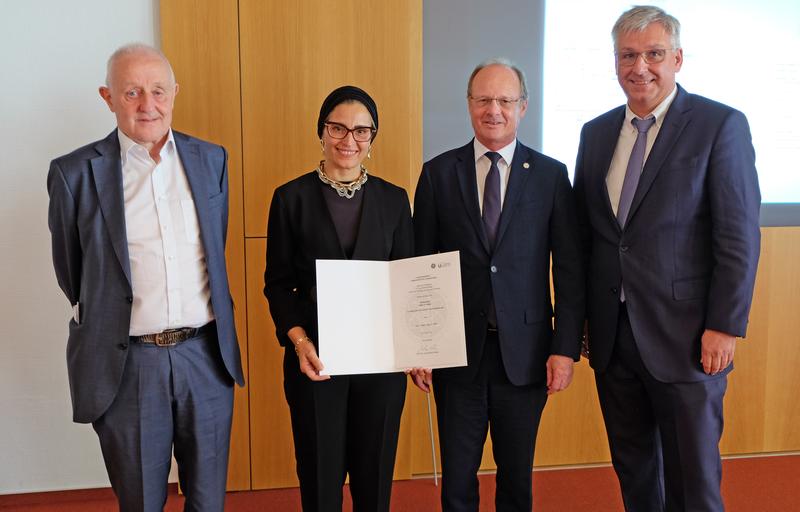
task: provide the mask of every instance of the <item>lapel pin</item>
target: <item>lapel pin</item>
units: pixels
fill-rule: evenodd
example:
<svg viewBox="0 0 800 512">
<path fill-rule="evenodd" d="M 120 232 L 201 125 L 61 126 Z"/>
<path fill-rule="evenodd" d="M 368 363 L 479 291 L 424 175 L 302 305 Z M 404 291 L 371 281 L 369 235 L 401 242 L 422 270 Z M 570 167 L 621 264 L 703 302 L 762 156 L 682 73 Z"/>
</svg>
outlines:
<svg viewBox="0 0 800 512">
<path fill-rule="evenodd" d="M 524 162 L 526 163 L 523 163 L 523 168 L 527 169 L 530 168 L 530 164 L 528 162 Z"/>
</svg>

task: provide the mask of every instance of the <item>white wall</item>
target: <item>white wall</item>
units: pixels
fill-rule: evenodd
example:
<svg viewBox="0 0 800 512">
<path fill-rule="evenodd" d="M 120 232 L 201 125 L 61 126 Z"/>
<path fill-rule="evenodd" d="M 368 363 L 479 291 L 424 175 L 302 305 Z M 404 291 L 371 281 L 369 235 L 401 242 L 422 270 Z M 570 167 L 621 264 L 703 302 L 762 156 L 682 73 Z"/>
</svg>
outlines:
<svg viewBox="0 0 800 512">
<path fill-rule="evenodd" d="M 90 425 L 72 424 L 65 358 L 69 305 L 57 286 L 51 264 L 47 218 L 46 176 L 50 160 L 108 134 L 114 127 L 114 120 L 96 91 L 104 79 L 106 58 L 117 46 L 134 41 L 157 43 L 158 0 L 115 2 L 96 0 L 0 0 L 0 177 L 3 199 L 0 203 L 0 361 L 0 494 L 34 491 L 108 486 L 108 482 L 96 437 Z"/>
</svg>

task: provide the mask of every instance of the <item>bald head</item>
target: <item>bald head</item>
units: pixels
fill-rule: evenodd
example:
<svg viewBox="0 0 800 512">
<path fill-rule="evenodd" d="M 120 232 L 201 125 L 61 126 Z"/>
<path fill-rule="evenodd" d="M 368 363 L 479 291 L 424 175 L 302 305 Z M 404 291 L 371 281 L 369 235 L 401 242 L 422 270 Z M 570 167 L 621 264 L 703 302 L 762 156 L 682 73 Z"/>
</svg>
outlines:
<svg viewBox="0 0 800 512">
<path fill-rule="evenodd" d="M 132 43 L 118 48 L 109 58 L 107 62 L 107 71 L 105 81 L 105 85 L 110 88 L 115 77 L 116 70 L 120 62 L 132 57 L 149 57 L 161 60 L 167 71 L 169 77 L 173 85 L 176 83 L 175 76 L 171 66 L 167 58 L 161 51 L 154 47 L 141 43 Z"/>
</svg>

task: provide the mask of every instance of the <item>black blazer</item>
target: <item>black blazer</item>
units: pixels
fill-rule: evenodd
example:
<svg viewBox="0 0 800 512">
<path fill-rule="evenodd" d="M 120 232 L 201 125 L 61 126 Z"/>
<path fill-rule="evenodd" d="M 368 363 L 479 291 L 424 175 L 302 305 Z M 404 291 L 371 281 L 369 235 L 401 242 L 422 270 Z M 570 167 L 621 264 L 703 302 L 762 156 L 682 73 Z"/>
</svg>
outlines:
<svg viewBox="0 0 800 512">
<path fill-rule="evenodd" d="M 651 375 L 664 382 L 691 382 L 715 377 L 704 374 L 700 361 L 702 332 L 708 328 L 739 336 L 745 335 L 760 248 L 759 212 L 760 194 L 749 128 L 745 116 L 732 108 L 685 91 L 681 86 L 669 109 L 643 169 L 624 230 L 620 228 L 612 210 L 605 181 L 625 115 L 625 106 L 618 107 L 587 123 L 582 130 L 575 177 L 575 187 L 589 260 L 588 289 L 589 342 L 592 368 L 603 372 L 611 358 L 616 332 L 620 284 L 624 279 L 627 311 L 641 357 Z"/>
<path fill-rule="evenodd" d="M 490 250 L 480 212 L 473 144 L 471 143 L 438 156 L 423 166 L 415 196 L 414 221 L 416 254 L 421 255 L 458 250 L 460 255 L 468 367 L 436 370 L 437 377 L 467 382 L 474 377 L 479 365 L 487 330 L 487 312 L 492 293 L 495 303 L 503 364 L 510 381 L 517 386 L 543 382 L 546 378 L 546 360 L 553 353 L 578 359 L 584 314 L 584 281 L 573 195 L 565 166 L 517 142 L 513 158 L 494 251 Z M 555 288 L 555 329 L 550 289 L 551 255 Z"/>
<path fill-rule="evenodd" d="M 292 346 L 286 331 L 295 326 L 302 326 L 316 345 L 318 337 L 316 293 L 316 259 L 347 259 L 326 204 L 316 172 L 312 171 L 281 186 L 275 190 L 269 211 L 264 295 L 268 300 L 278 339 L 282 346 Z M 408 197 L 405 190 L 371 174 L 360 192 L 364 194 L 359 228 L 352 259 L 383 261 L 399 259 L 413 256 L 413 232 Z M 347 311 L 347 304 L 342 304 L 343 317 L 358 321 L 359 311 Z"/>
</svg>

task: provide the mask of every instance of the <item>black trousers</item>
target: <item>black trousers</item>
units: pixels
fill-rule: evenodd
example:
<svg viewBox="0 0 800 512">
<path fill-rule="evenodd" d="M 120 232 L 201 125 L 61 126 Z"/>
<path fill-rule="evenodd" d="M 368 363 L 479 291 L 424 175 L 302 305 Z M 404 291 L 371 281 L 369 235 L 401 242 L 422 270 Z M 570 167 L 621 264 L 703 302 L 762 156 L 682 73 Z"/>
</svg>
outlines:
<svg viewBox="0 0 800 512">
<path fill-rule="evenodd" d="M 233 382 L 226 370 L 219 351 L 216 333 L 187 340 L 170 348 L 131 342 L 120 387 L 112 406 L 92 424 L 99 438 L 107 471 L 121 511 L 162 511 L 167 498 L 167 484 L 173 450 L 177 461 L 181 487 L 186 497 L 185 511 L 222 511 L 224 507 L 233 403 Z"/>
<path fill-rule="evenodd" d="M 619 479 L 626 511 L 635 512 L 724 511 L 720 492 L 721 464 L 718 445 L 723 431 L 723 400 L 727 384 L 726 375 L 698 382 L 682 383 L 667 383 L 656 380 L 647 369 L 641 359 L 624 305 L 620 312 L 613 356 L 606 371 L 595 375 L 600 403 L 609 440 L 613 465 Z"/>
<path fill-rule="evenodd" d="M 436 401 L 440 446 L 442 457 L 442 508 L 444 512 L 477 512 L 479 508 L 479 486 L 477 476 L 487 432 L 491 432 L 494 459 L 497 465 L 495 506 L 497 511 L 530 511 L 532 507 L 532 474 L 535 443 L 541 414 L 547 400 L 546 385 L 514 386 L 509 381 L 504 371 L 496 331 L 488 334 L 477 377 L 467 384 L 434 379 L 434 393 Z"/>
<path fill-rule="evenodd" d="M 341 511 L 345 478 L 348 473 L 354 512 L 389 512 L 393 474 L 401 416 L 405 398 L 407 377 L 404 373 L 338 376 L 322 382 L 313 382 L 299 371 L 297 358 L 292 348 L 287 347 L 284 359 L 284 390 L 290 410 L 295 449 L 296 469 L 300 485 L 302 505 L 305 512 Z"/>
</svg>

